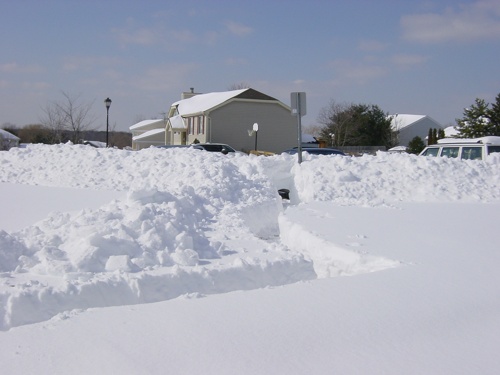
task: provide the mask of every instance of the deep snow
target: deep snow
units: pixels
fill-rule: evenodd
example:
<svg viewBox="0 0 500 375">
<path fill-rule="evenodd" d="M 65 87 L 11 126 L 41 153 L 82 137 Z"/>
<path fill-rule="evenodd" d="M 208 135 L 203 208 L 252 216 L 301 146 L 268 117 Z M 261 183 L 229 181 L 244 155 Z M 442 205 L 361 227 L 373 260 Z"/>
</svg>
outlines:
<svg viewBox="0 0 500 375">
<path fill-rule="evenodd" d="M 496 237 L 500 196 L 500 154 L 483 161 L 462 161 L 383 153 L 358 158 L 334 156 L 306 156 L 300 166 L 294 156 L 227 156 L 186 149 L 148 149 L 137 152 L 69 145 L 33 145 L 0 153 L 0 189 L 3 199 L 0 233 L 0 362 L 8 373 L 271 373 L 275 374 L 346 373 L 428 373 L 498 373 L 500 364 L 496 351 L 500 343 L 500 277 L 496 269 L 500 259 Z M 277 193 L 278 187 L 291 189 L 290 202 L 282 202 Z"/>
</svg>

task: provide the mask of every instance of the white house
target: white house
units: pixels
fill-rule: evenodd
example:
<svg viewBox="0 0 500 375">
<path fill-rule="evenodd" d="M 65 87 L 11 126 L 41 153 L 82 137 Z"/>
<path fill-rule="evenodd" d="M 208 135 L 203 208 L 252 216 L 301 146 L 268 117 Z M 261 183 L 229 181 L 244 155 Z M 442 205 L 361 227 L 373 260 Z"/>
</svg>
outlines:
<svg viewBox="0 0 500 375">
<path fill-rule="evenodd" d="M 255 141 L 257 136 L 257 148 L 262 151 L 281 152 L 296 145 L 297 141 L 297 119 L 292 114 L 289 106 L 272 97 L 250 88 L 246 89 L 198 94 L 193 91 L 181 94 L 183 99 L 171 104 L 165 124 L 162 120 L 147 120 L 134 125 L 130 129 L 133 134 L 133 150 L 160 144 L 184 145 L 196 142 L 205 143 L 227 143 L 237 150 L 247 152 L 255 149 Z M 254 124 L 258 124 L 257 134 L 251 132 Z"/>
<path fill-rule="evenodd" d="M 202 143 L 208 142 L 215 143 L 226 143 L 240 151 L 248 152 L 255 148 L 255 136 L 257 136 L 257 148 L 262 151 L 279 152 L 292 147 L 296 144 L 297 136 L 297 119 L 292 114 L 289 106 L 270 96 L 250 88 L 246 89 L 199 94 L 183 99 L 172 104 L 168 116 L 166 134 L 168 144 L 188 144 L 198 141 Z M 258 124 L 257 134 L 248 133 L 253 129 L 253 124 Z"/>
<path fill-rule="evenodd" d="M 426 115 L 398 114 L 391 115 L 391 126 L 394 131 L 398 132 L 397 145 L 403 146 L 407 146 L 410 141 L 415 137 L 418 136 L 424 141 L 427 137 L 430 129 L 441 129 L 442 125 L 430 117 Z"/>
<path fill-rule="evenodd" d="M 7 131 L 3 129 L 0 129 L 0 150 L 8 150 L 13 147 L 19 147 L 20 138 Z"/>
</svg>

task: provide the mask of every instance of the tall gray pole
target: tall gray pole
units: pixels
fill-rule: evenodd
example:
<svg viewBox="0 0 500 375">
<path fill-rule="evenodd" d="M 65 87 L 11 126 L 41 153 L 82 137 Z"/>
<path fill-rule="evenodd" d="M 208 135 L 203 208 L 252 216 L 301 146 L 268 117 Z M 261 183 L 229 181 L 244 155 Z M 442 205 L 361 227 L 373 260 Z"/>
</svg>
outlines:
<svg viewBox="0 0 500 375">
<path fill-rule="evenodd" d="M 301 164 L 302 160 L 302 143 L 301 124 L 301 116 L 302 118 L 301 111 L 301 97 L 300 93 L 298 93 L 297 98 L 297 109 L 298 129 L 298 163 Z"/>
<path fill-rule="evenodd" d="M 109 126 L 109 107 L 107 107 L 107 116 L 106 133 L 106 149 L 108 146 L 108 142 Z"/>
</svg>

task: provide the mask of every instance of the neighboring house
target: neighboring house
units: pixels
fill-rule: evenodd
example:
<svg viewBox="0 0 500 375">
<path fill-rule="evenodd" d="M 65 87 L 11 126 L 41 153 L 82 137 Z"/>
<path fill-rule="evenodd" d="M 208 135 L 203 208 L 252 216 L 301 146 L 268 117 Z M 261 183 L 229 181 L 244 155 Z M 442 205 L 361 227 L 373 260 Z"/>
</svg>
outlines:
<svg viewBox="0 0 500 375">
<path fill-rule="evenodd" d="M 454 127 L 456 126 L 449 126 L 444 129 L 445 133 L 445 137 L 448 138 L 457 138 L 459 131 Z"/>
<path fill-rule="evenodd" d="M 429 116 L 423 115 L 399 114 L 389 116 L 392 118 L 391 126 L 393 130 L 398 132 L 397 145 L 403 146 L 407 146 L 408 144 L 414 137 L 419 136 L 422 140 L 426 140 L 430 129 L 441 129 L 442 125 L 437 122 Z"/>
<path fill-rule="evenodd" d="M 8 150 L 13 147 L 19 147 L 20 138 L 7 131 L 3 129 L 0 129 L 0 150 Z"/>
<path fill-rule="evenodd" d="M 239 90 L 201 94 L 195 94 L 192 88 L 190 95 L 182 95 L 188 98 L 172 103 L 166 124 L 166 144 L 190 144 L 197 141 L 201 143 L 225 143 L 240 151 L 248 152 L 255 149 L 255 139 L 257 135 L 257 149 L 262 151 L 281 152 L 296 145 L 297 141 L 297 118 L 292 116 L 290 107 L 276 99 L 253 89 L 248 88 Z M 259 124 L 257 134 L 249 135 L 255 123 Z"/>
<path fill-rule="evenodd" d="M 154 119 L 156 120 L 145 120 L 140 122 L 133 125 L 129 128 L 132 133 L 132 150 L 138 150 L 149 147 L 153 145 L 165 145 L 165 120 Z"/>
</svg>

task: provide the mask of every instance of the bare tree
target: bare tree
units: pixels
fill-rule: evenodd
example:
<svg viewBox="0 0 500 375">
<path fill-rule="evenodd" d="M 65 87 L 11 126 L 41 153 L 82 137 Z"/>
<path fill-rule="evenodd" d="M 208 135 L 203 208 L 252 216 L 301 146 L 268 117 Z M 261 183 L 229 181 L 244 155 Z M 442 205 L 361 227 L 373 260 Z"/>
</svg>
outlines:
<svg viewBox="0 0 500 375">
<path fill-rule="evenodd" d="M 250 86 L 248 83 L 244 82 L 240 82 L 238 83 L 234 83 L 228 87 L 228 90 L 232 91 L 233 90 L 237 90 L 250 88 Z"/>
<path fill-rule="evenodd" d="M 92 108 L 93 102 L 87 103 L 80 100 L 81 94 L 74 96 L 70 95 L 63 91 L 64 100 L 50 103 L 43 109 L 44 115 L 40 120 L 43 125 L 51 130 L 54 144 L 64 140 L 64 132 L 70 133 L 70 140 L 74 143 L 79 143 L 83 132 L 87 130 L 93 130 L 92 126 L 96 119 L 95 115 L 89 114 Z"/>
<path fill-rule="evenodd" d="M 353 110 L 353 104 L 337 103 L 333 99 L 327 107 L 322 108 L 318 117 L 318 121 L 323 127 L 321 134 L 322 137 L 330 140 L 332 146 L 343 146 L 349 143 L 353 135 L 355 128 L 353 121 L 354 114 Z"/>
</svg>

